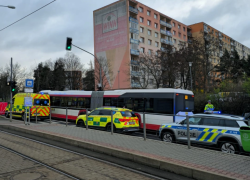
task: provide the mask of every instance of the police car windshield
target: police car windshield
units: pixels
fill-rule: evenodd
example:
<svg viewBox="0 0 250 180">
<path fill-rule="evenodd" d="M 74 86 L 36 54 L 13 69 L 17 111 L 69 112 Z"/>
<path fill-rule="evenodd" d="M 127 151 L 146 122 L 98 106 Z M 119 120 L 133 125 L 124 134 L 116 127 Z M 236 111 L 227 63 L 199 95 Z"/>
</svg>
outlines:
<svg viewBox="0 0 250 180">
<path fill-rule="evenodd" d="M 190 117 L 189 120 L 190 125 L 191 124 L 198 125 L 200 124 L 202 118 L 200 117 Z M 185 120 L 181 123 L 183 124 L 187 124 L 187 120 Z"/>
<path fill-rule="evenodd" d="M 32 104 L 39 106 L 49 106 L 49 100 L 47 99 L 34 99 L 34 103 Z"/>
<path fill-rule="evenodd" d="M 123 117 L 136 117 L 136 116 L 133 112 L 127 111 L 122 111 L 120 112 Z"/>
</svg>

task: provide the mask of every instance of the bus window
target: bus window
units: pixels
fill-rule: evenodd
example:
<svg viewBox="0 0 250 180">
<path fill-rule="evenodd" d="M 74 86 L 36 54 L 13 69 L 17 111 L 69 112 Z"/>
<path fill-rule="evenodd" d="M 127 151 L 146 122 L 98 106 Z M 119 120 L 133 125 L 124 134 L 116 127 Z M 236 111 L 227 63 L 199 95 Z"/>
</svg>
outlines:
<svg viewBox="0 0 250 180">
<path fill-rule="evenodd" d="M 124 107 L 125 105 L 124 98 L 118 98 L 118 107 Z"/>
<path fill-rule="evenodd" d="M 155 98 L 154 101 L 155 99 L 154 105 L 155 103 L 154 109 L 154 113 L 160 113 L 173 114 L 173 99 L 161 99 Z"/>
<path fill-rule="evenodd" d="M 90 98 L 78 98 L 77 108 L 90 108 Z"/>
<path fill-rule="evenodd" d="M 133 107 L 133 102 L 132 98 L 126 98 L 125 100 L 125 104 L 126 108 L 131 109 L 132 111 Z"/>
<path fill-rule="evenodd" d="M 75 108 L 76 106 L 77 98 L 73 98 L 69 97 L 67 103 L 67 107 L 71 107 Z"/>
<path fill-rule="evenodd" d="M 61 106 L 61 98 L 59 97 L 52 97 L 51 100 L 51 106 Z"/>
<path fill-rule="evenodd" d="M 118 102 L 117 104 L 118 99 L 116 98 L 111 98 L 111 106 L 118 107 Z"/>
<path fill-rule="evenodd" d="M 152 98 L 148 99 L 145 101 L 145 112 L 154 112 L 154 99 Z"/>
<path fill-rule="evenodd" d="M 194 110 L 194 101 L 185 101 L 185 110 Z"/>
<path fill-rule="evenodd" d="M 140 98 L 141 99 L 137 98 L 139 99 L 134 99 L 134 107 L 133 111 L 142 112 L 144 112 L 144 99 Z"/>
<path fill-rule="evenodd" d="M 103 101 L 103 106 L 111 106 L 111 98 L 104 98 Z"/>
<path fill-rule="evenodd" d="M 68 98 L 66 97 L 62 97 L 61 100 L 61 106 L 63 107 L 67 107 L 67 102 Z"/>
</svg>

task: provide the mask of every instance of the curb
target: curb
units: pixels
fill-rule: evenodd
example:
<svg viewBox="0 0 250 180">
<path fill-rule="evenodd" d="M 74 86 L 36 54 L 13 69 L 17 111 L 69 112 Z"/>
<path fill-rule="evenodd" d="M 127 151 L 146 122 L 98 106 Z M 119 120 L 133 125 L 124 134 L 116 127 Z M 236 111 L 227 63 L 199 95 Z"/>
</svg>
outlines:
<svg viewBox="0 0 250 180">
<path fill-rule="evenodd" d="M 49 134 L 44 132 L 40 132 L 36 131 L 8 125 L 0 125 L 3 129 L 7 129 L 17 131 L 28 134 L 41 137 L 60 142 L 70 145 L 75 146 L 93 151 L 111 156 L 127 160 L 152 167 L 158 169 L 159 169 L 170 172 L 187 177 L 196 179 L 201 180 L 212 180 L 210 179 L 219 180 L 231 180 L 236 179 L 228 176 L 226 176 L 212 172 L 202 170 L 193 168 L 183 165 L 175 164 L 177 163 L 163 161 L 140 155 L 113 148 L 95 144 L 90 142 L 81 141 L 69 138 L 65 138 L 60 136 Z"/>
</svg>

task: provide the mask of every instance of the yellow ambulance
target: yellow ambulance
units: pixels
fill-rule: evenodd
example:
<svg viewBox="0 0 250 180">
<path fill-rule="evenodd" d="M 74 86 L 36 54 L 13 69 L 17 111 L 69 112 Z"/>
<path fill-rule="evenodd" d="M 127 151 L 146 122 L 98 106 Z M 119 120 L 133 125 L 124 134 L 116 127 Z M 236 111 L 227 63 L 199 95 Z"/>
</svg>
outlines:
<svg viewBox="0 0 250 180">
<path fill-rule="evenodd" d="M 121 132 L 128 132 L 139 131 L 139 119 L 131 110 L 124 108 L 103 107 L 102 107 L 101 108 L 97 108 L 91 112 L 88 116 L 88 125 L 89 127 L 104 128 L 108 131 L 111 131 L 111 110 L 113 114 L 113 123 L 114 131 Z M 85 127 L 86 123 L 86 115 L 79 115 L 77 119 L 76 120 L 76 126 Z"/>
<path fill-rule="evenodd" d="M 25 117 L 25 97 L 32 97 L 32 106 L 30 107 L 27 107 L 28 110 L 26 111 L 28 112 L 29 108 L 30 108 L 31 114 L 31 119 L 35 119 L 37 113 L 38 120 L 39 119 L 45 119 L 49 118 L 50 110 L 50 99 L 49 95 L 45 94 L 27 93 L 19 93 L 15 95 L 12 100 L 12 116 L 15 117 L 21 117 L 23 121 Z M 6 109 L 5 116 L 8 118 L 10 115 L 10 105 L 9 103 Z M 27 118 L 28 116 L 29 118 L 29 114 L 27 113 Z"/>
</svg>

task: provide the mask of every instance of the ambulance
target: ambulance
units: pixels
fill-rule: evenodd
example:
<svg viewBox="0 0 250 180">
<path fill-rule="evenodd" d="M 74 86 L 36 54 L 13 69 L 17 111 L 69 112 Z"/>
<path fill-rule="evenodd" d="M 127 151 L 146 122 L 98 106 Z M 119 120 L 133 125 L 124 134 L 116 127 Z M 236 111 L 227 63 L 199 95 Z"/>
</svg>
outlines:
<svg viewBox="0 0 250 180">
<path fill-rule="evenodd" d="M 49 118 L 50 112 L 50 99 L 49 95 L 45 94 L 27 93 L 19 93 L 15 95 L 12 100 L 12 116 L 15 117 L 22 118 L 23 121 L 25 118 L 25 110 L 26 108 L 28 112 L 30 108 L 31 115 L 31 119 L 35 119 L 36 117 L 41 120 Z M 32 97 L 32 106 L 30 107 L 25 107 L 25 97 Z M 8 118 L 10 115 L 10 110 L 11 112 L 10 105 L 9 103 L 8 105 L 5 112 L 5 116 Z M 29 113 L 26 114 L 28 118 L 29 117 Z"/>
</svg>

